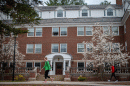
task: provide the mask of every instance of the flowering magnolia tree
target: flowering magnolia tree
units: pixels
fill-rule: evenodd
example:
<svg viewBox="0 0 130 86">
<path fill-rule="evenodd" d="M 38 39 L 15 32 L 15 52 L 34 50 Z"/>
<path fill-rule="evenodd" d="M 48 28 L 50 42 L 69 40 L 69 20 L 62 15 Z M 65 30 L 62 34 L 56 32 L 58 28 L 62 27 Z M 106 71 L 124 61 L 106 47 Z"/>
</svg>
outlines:
<svg viewBox="0 0 130 86">
<path fill-rule="evenodd" d="M 95 27 L 93 29 L 93 36 L 91 41 L 87 42 L 83 41 L 83 44 L 86 45 L 86 49 L 85 47 L 83 51 L 85 52 L 83 53 L 84 57 L 83 60 L 85 60 L 89 62 L 89 63 L 93 62 L 92 63 L 96 65 L 94 66 L 105 65 L 107 62 L 108 66 L 110 63 L 114 65 L 116 63 L 117 63 L 124 66 L 124 65 L 128 63 L 128 59 L 129 59 L 128 53 L 124 51 L 124 47 L 119 43 L 117 43 L 111 42 L 114 40 L 114 36 L 118 34 L 118 31 L 115 29 L 119 29 L 115 27 L 114 29 L 113 27 L 109 25 L 108 27 L 103 27 L 101 26 L 97 23 Z"/>
<path fill-rule="evenodd" d="M 13 64 L 14 52 L 14 40 L 11 36 L 8 43 L 4 42 L 2 42 L 3 47 L 2 45 L 1 49 L 0 58 L 1 58 L 1 62 L 12 62 Z M 20 67 L 22 64 L 22 62 L 25 56 L 24 54 L 23 56 L 23 54 L 19 52 L 18 47 L 19 49 L 18 45 L 18 41 L 16 41 L 15 54 L 16 67 L 17 66 L 19 65 Z M 3 40 L 4 40 L 4 39 L 3 38 Z"/>
</svg>

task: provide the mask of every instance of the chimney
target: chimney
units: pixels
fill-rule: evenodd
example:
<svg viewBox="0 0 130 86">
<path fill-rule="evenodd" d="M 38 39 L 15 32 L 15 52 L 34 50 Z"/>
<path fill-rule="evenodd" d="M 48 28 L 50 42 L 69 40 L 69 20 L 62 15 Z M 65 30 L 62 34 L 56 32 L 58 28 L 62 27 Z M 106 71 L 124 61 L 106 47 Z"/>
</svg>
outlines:
<svg viewBox="0 0 130 86">
<path fill-rule="evenodd" d="M 118 5 L 122 5 L 122 0 L 116 0 L 116 4 Z"/>
</svg>

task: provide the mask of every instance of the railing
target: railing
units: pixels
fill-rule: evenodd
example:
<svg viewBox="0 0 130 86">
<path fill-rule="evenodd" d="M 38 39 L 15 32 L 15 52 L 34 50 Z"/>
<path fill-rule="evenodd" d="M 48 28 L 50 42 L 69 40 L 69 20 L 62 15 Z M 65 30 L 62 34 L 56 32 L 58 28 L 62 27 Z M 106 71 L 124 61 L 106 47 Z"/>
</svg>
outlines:
<svg viewBox="0 0 130 86">
<path fill-rule="evenodd" d="M 94 68 L 95 67 L 91 68 L 87 67 L 82 68 L 84 67 L 80 68 L 76 67 L 71 67 L 70 70 L 70 74 L 87 74 L 85 73 L 93 74 L 97 74 L 102 72 L 102 69 L 104 73 L 111 73 L 111 68 L 110 67 L 108 68 L 104 68 L 100 69 L 96 67 Z M 115 69 L 116 73 L 121 73 L 119 74 L 124 73 L 130 73 L 130 67 L 120 67 Z"/>
</svg>

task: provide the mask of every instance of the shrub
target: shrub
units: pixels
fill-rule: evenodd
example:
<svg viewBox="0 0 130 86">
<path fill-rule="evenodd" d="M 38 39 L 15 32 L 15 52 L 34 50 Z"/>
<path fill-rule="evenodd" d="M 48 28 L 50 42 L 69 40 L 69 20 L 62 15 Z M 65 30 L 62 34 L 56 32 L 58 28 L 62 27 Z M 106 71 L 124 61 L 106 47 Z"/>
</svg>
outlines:
<svg viewBox="0 0 130 86">
<path fill-rule="evenodd" d="M 25 79 L 23 75 L 19 75 L 15 77 L 15 80 L 18 81 L 25 81 Z"/>
<path fill-rule="evenodd" d="M 82 77 L 81 74 L 78 78 L 78 81 L 82 81 L 86 80 L 86 77 Z"/>
</svg>

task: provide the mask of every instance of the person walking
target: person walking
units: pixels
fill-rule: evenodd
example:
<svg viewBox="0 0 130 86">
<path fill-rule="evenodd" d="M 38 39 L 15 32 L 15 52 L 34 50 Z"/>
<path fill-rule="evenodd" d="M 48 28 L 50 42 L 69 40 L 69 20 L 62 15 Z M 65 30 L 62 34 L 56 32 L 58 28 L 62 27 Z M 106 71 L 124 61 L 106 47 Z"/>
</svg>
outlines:
<svg viewBox="0 0 130 86">
<path fill-rule="evenodd" d="M 44 83 L 48 82 L 47 81 L 47 78 L 50 78 L 52 82 L 53 80 L 54 79 L 49 76 L 48 77 L 49 70 L 50 72 L 51 67 L 49 63 L 49 61 L 47 61 L 47 57 L 45 57 L 44 60 L 45 60 L 45 64 L 43 68 L 41 70 L 45 68 L 45 79 Z M 41 72 L 41 71 L 40 70 L 40 72 Z"/>
<path fill-rule="evenodd" d="M 111 81 L 112 77 L 114 76 L 116 80 L 115 82 L 119 82 L 118 81 L 115 75 L 115 68 L 111 63 L 110 67 L 111 65 L 111 72 L 112 72 L 110 80 L 107 81 Z"/>
</svg>

